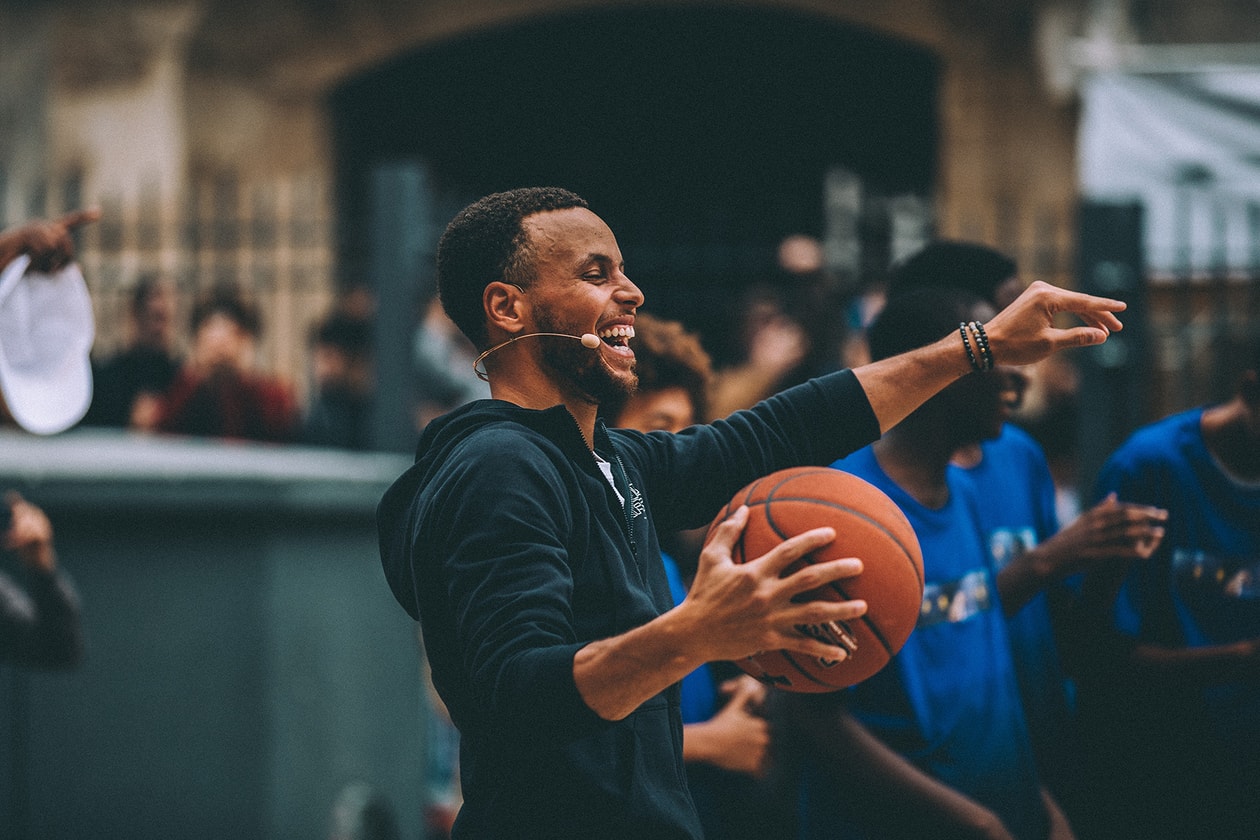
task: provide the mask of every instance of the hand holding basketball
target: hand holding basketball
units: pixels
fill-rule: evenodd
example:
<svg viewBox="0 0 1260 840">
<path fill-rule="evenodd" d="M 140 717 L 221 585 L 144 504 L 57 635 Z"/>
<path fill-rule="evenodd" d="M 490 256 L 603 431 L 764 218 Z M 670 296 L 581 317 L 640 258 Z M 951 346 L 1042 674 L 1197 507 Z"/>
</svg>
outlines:
<svg viewBox="0 0 1260 840">
<path fill-rule="evenodd" d="M 862 601 L 797 601 L 798 596 L 837 580 L 861 573 L 861 561 L 845 557 L 814 564 L 798 564 L 799 559 L 833 541 L 836 532 L 828 527 L 810 529 L 782 541 L 748 562 L 732 559 L 732 548 L 740 543 L 750 512 L 741 506 L 722 518 L 713 528 L 700 557 L 699 567 L 683 607 L 695 607 L 706 617 L 703 632 L 708 649 L 705 660 L 738 660 L 760 650 L 789 649 L 808 657 L 844 657 L 843 649 L 834 644 L 805 636 L 796 631 L 796 625 L 855 620 L 867 607 Z"/>
<path fill-rule="evenodd" d="M 916 625 L 923 594 L 923 565 L 918 541 L 906 517 L 886 495 L 866 481 L 832 468 L 785 469 L 753 482 L 738 493 L 711 526 L 709 544 L 730 555 L 731 562 L 782 574 L 794 605 L 810 610 L 783 609 L 780 615 L 792 623 L 753 651 L 733 659 L 745 671 L 770 685 L 797 692 L 827 692 L 852 685 L 876 673 L 898 652 Z M 730 541 L 734 527 L 739 527 L 738 540 Z M 841 608 L 863 604 L 862 610 Z"/>
</svg>

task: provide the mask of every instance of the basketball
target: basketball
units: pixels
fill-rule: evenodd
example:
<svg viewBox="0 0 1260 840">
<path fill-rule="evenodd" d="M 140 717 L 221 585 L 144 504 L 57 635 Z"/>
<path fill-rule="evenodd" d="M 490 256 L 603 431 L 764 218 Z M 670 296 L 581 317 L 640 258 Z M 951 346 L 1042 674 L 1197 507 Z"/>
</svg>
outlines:
<svg viewBox="0 0 1260 840">
<path fill-rule="evenodd" d="M 917 622 L 924 590 L 922 555 L 916 536 L 904 514 L 887 495 L 863 479 L 833 468 L 804 467 L 782 470 L 756 480 L 737 493 L 709 527 L 706 543 L 716 527 L 742 505 L 749 506 L 748 525 L 731 552 L 737 564 L 761 557 L 784 540 L 814 528 L 828 526 L 837 531 L 835 541 L 796 562 L 784 572 L 788 575 L 804 564 L 854 556 L 863 561 L 863 573 L 796 596 L 798 600 L 815 599 L 844 600 L 861 599 L 867 602 L 868 612 L 857 620 L 796 627 L 800 632 L 844 647 L 850 655 L 839 662 L 783 650 L 762 652 L 735 662 L 745 671 L 770 686 L 794 692 L 827 692 L 851 686 L 877 673 L 901 649 Z"/>
</svg>

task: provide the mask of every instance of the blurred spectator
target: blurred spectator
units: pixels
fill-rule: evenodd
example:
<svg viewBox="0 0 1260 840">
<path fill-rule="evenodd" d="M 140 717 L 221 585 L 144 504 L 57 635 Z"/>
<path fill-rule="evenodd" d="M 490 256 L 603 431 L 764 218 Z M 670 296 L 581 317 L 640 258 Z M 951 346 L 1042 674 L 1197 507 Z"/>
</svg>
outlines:
<svg viewBox="0 0 1260 840">
<path fill-rule="evenodd" d="M 1092 622 L 1081 622 L 1081 650 L 1090 657 L 1081 678 L 1081 707 L 1096 764 L 1090 781 L 1111 814 L 1099 824 L 1096 837 L 1191 840 L 1254 837 L 1260 827 L 1260 336 L 1252 336 L 1249 347 L 1221 346 L 1214 357 L 1216 367 L 1232 379 L 1234 389 L 1220 401 L 1177 413 L 1137 430 L 1113 453 L 1100 472 L 1096 494 L 1168 509 L 1164 542 L 1149 560 L 1121 567 L 1110 582 L 1100 570 L 1088 579 Z"/>
<path fill-rule="evenodd" d="M 92 404 L 84 423 L 89 425 L 150 430 L 155 427 L 162 398 L 179 372 L 180 364 L 174 350 L 175 297 L 172 285 L 157 275 L 147 274 L 138 280 L 132 293 L 129 307 L 130 337 L 125 349 L 101 363 L 94 376 L 95 384 Z"/>
<path fill-rule="evenodd" d="M 756 286 L 746 292 L 741 306 L 739 336 L 742 355 L 738 362 L 717 371 L 712 385 L 711 418 L 724 418 L 734 411 L 749 407 L 789 385 L 789 375 L 802 364 L 810 348 L 810 340 L 803 325 L 787 314 L 780 292 L 768 287 Z"/>
<path fill-rule="evenodd" d="M 5 551 L 14 554 L 24 567 L 28 585 L 24 586 L 8 575 L 0 573 L 0 661 L 28 666 L 65 667 L 78 664 L 82 657 L 83 647 L 78 596 L 69 579 L 58 566 L 53 541 L 52 527 L 45 513 L 15 492 L 9 492 L 0 506 L 0 543 Z"/>
<path fill-rule="evenodd" d="M 1064 626 L 1073 595 L 1064 580 L 1093 564 L 1109 562 L 1116 556 L 1149 556 L 1162 533 L 1157 520 L 1162 512 L 1108 500 L 1060 528 L 1053 479 L 1040 445 L 1014 423 L 1004 421 L 997 437 L 972 442 L 956 451 L 953 460 L 986 499 L 978 515 L 988 560 L 1003 586 L 1004 606 L 1026 716 L 1043 780 L 1075 821 L 1085 793 L 1081 788 L 1082 748 L 1076 728 L 1071 685 L 1066 674 L 1055 626 Z M 976 296 L 999 309 L 1012 301 L 1023 288 L 1014 259 L 977 243 L 937 240 L 890 269 L 887 290 L 889 301 L 924 290 L 959 290 Z M 1022 371 L 1005 370 L 1003 396 L 1007 413 L 1018 410 L 1026 385 Z"/>
<path fill-rule="evenodd" d="M 1039 775 L 1020 695 L 1004 610 L 1010 610 L 1012 563 L 1002 574 L 990 563 L 980 512 L 987 495 L 950 461 L 961 446 L 998 436 L 1006 414 L 1007 370 L 996 368 L 959 378 L 875 442 L 832 465 L 874 484 L 902 509 L 920 541 L 925 587 L 922 608 L 914 633 L 886 668 L 861 684 L 841 692 L 784 696 L 780 705 L 802 748 L 802 838 L 976 837 L 1036 840 L 1073 837 L 1069 824 Z M 926 344 L 961 322 L 992 317 L 991 308 L 964 290 L 948 287 L 892 296 L 869 330 L 871 355 L 878 361 Z"/>
<path fill-rule="evenodd" d="M 476 350 L 445 313 L 435 296 L 427 307 L 423 321 L 415 330 L 413 352 L 419 398 L 416 422 L 417 429 L 423 428 L 434 418 L 470 401 L 489 398 L 490 394 L 489 385 L 477 377 L 473 370 L 473 362 L 477 355 Z"/>
<path fill-rule="evenodd" d="M 805 355 L 795 370 L 791 371 L 785 384 L 796 384 L 809 378 L 840 369 L 842 361 L 842 349 L 849 329 L 844 315 L 850 294 L 826 268 L 822 243 L 815 237 L 803 234 L 792 234 L 781 240 L 777 252 L 777 284 L 784 294 L 788 315 L 802 326 L 808 338 Z"/>
<path fill-rule="evenodd" d="M 199 301 L 194 308 L 191 321 L 192 343 L 190 354 L 162 401 L 157 427 L 161 432 L 274 442 L 288 442 L 296 439 L 300 420 L 294 393 L 289 385 L 255 371 L 256 344 L 262 327 L 256 308 L 232 288 L 221 287 Z"/>
<path fill-rule="evenodd" d="M 366 451 L 371 445 L 371 414 L 375 380 L 372 358 L 371 321 L 337 309 L 315 326 L 311 336 L 313 391 L 303 424 L 301 439 L 306 444 Z"/>
</svg>

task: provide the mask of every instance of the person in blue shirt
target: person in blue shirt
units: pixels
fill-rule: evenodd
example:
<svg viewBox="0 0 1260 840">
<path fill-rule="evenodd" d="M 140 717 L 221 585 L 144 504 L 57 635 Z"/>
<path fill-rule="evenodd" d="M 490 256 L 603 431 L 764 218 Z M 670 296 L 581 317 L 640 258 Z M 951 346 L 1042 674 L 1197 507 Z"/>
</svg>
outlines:
<svg viewBox="0 0 1260 840">
<path fill-rule="evenodd" d="M 960 447 L 998 436 L 1006 416 L 1007 371 L 1000 367 L 963 376 L 871 445 L 833 464 L 870 482 L 891 497 L 908 517 L 919 539 L 924 561 L 925 591 L 918 624 L 904 647 L 885 669 L 863 683 L 839 693 L 785 697 L 786 719 L 804 746 L 800 837 L 955 837 L 1035 839 L 1073 837 L 1065 815 L 1041 782 L 1020 698 L 998 578 L 984 543 L 980 510 L 987 501 L 952 459 Z M 924 290 L 892 297 L 869 329 L 869 346 L 875 360 L 920 346 L 942 329 L 989 315 L 992 309 L 961 289 Z"/>
<path fill-rule="evenodd" d="M 1003 599 L 1024 708 L 1043 779 L 1076 822 L 1087 820 L 1095 809 L 1082 782 L 1083 748 L 1078 736 L 1073 705 L 1073 686 L 1067 674 L 1056 626 L 1070 628 L 1074 599 L 1073 576 L 1094 564 L 1149 557 L 1158 546 L 1167 512 L 1148 505 L 1124 503 L 1108 496 L 1061 528 L 1056 511 L 1056 488 L 1044 450 L 1028 432 L 1013 422 L 1004 422 L 998 436 L 961 446 L 952 459 L 973 483 L 983 502 L 979 509 L 980 525 L 990 563 L 1003 577 Z M 1022 289 L 1015 260 L 981 243 L 937 239 L 890 269 L 887 286 L 889 298 L 922 288 L 956 288 L 966 290 L 999 309 L 1010 303 Z M 1027 379 L 1022 371 L 1006 369 L 1004 398 L 1010 411 L 1019 409 Z"/>
<path fill-rule="evenodd" d="M 1106 462 L 1097 480 L 1097 492 L 1169 509 L 1167 536 L 1150 561 L 1133 563 L 1117 587 L 1107 586 L 1104 575 L 1091 576 L 1098 622 L 1090 630 L 1103 640 L 1117 632 L 1124 644 L 1099 645 L 1089 680 L 1082 680 L 1082 712 L 1106 762 L 1096 776 L 1110 799 L 1122 804 L 1113 822 L 1105 826 L 1106 836 L 1120 838 L 1226 838 L 1255 836 L 1260 829 L 1260 338 L 1252 337 L 1249 346 L 1233 346 L 1216 357 L 1217 366 L 1236 386 L 1225 400 L 1177 413 L 1137 430 Z"/>
</svg>

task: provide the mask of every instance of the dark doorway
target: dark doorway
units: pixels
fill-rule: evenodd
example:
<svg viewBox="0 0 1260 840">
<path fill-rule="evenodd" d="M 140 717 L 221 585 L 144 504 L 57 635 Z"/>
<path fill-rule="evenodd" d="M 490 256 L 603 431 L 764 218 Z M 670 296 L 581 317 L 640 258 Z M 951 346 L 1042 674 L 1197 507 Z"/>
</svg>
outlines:
<svg viewBox="0 0 1260 840">
<path fill-rule="evenodd" d="M 580 192 L 617 233 L 631 276 L 645 291 L 649 309 L 699 328 L 718 355 L 736 293 L 752 282 L 774 277 L 776 244 L 788 233 L 823 234 L 822 180 L 829 167 L 844 166 L 876 194 L 931 193 L 936 155 L 936 59 L 924 48 L 814 16 L 771 10 L 708 6 L 587 11 L 539 18 L 481 32 L 402 56 L 342 85 L 331 98 L 338 162 L 341 263 L 348 275 L 361 274 L 368 241 L 369 171 L 384 162 L 422 159 L 441 210 L 488 192 L 524 185 L 555 184 Z"/>
</svg>

